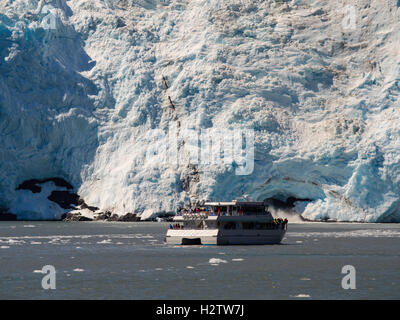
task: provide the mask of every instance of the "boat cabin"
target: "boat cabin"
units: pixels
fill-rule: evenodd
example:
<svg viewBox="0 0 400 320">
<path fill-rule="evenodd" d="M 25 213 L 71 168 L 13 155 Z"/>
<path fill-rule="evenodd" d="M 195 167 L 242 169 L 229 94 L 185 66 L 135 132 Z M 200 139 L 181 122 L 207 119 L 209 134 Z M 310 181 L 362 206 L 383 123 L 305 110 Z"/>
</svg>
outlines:
<svg viewBox="0 0 400 320">
<path fill-rule="evenodd" d="M 207 202 L 201 207 L 193 209 L 182 209 L 174 219 L 175 224 L 170 225 L 170 229 L 186 229 L 203 230 L 207 229 L 242 230 L 261 230 L 274 229 L 278 227 L 285 227 L 285 220 L 281 219 L 274 219 L 267 206 L 262 202 L 246 202 L 233 200 L 232 202 Z"/>
<path fill-rule="evenodd" d="M 218 215 L 225 216 L 232 216 L 255 215 L 266 215 L 270 214 L 266 205 L 262 202 L 247 202 L 235 200 L 231 202 L 206 202 L 203 206 L 211 208 L 211 212 Z"/>
<path fill-rule="evenodd" d="M 230 202 L 206 202 L 200 207 L 192 209 L 184 209 L 178 210 L 173 222 L 170 226 L 166 236 L 166 242 L 172 244 L 189 244 L 193 245 L 204 244 L 230 245 L 235 244 L 273 244 L 280 243 L 287 229 L 287 219 L 274 219 L 267 206 L 262 202 L 239 201 L 235 200 Z"/>
</svg>

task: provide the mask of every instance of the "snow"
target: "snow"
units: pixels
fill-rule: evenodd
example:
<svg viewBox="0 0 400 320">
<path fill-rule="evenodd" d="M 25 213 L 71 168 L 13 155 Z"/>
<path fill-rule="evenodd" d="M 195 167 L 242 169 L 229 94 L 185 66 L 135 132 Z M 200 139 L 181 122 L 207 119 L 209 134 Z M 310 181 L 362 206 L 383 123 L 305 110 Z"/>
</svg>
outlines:
<svg viewBox="0 0 400 320">
<path fill-rule="evenodd" d="M 73 0 L 1 0 L 0 9 L 0 205 L 24 219 L 59 219 L 64 210 L 46 199 L 50 188 L 36 194 L 15 188 L 25 180 L 61 177 L 70 182 L 87 204 L 122 215 L 128 212 L 138 213 L 147 218 L 159 213 L 175 211 L 176 207 L 197 199 L 230 200 L 246 194 L 257 200 L 275 198 L 283 201 L 290 197 L 312 200 L 295 204 L 296 213 L 312 220 L 364 221 L 369 222 L 400 222 L 400 114 L 397 110 L 399 102 L 400 41 L 399 37 L 400 11 L 396 1 L 364 0 L 352 4 L 355 15 L 346 20 L 349 8 L 335 1 L 181 0 L 158 1 L 154 0 Z M 196 175 L 188 164 L 193 146 L 187 134 L 188 130 L 217 129 L 254 129 L 255 137 L 254 169 L 250 175 L 235 175 L 235 166 L 220 162 L 199 166 Z M 180 143 L 179 162 L 170 160 L 162 146 L 170 145 L 169 133 L 177 133 Z M 51 12 L 56 18 L 55 29 L 43 29 L 44 5 L 54 6 Z"/>
</svg>

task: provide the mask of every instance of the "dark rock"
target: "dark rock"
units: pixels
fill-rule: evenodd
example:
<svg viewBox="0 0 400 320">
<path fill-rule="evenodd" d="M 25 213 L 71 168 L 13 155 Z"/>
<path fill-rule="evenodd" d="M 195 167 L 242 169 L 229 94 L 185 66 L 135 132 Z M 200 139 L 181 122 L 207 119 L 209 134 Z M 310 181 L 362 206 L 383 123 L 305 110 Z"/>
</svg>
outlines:
<svg viewBox="0 0 400 320">
<path fill-rule="evenodd" d="M 112 214 L 114 215 L 110 215 L 112 216 L 108 218 L 107 221 L 119 221 L 119 216 L 116 214 Z"/>
<path fill-rule="evenodd" d="M 270 198 L 265 200 L 265 203 L 274 207 L 278 209 L 290 209 L 294 208 L 294 203 L 298 201 L 311 202 L 312 200 L 313 199 L 301 198 L 297 198 L 290 196 L 284 201 L 281 200 L 276 198 Z"/>
<path fill-rule="evenodd" d="M 80 209 L 84 209 L 88 208 L 88 206 L 84 201 L 82 204 L 80 200 L 83 200 L 81 199 L 79 199 L 78 204 L 80 208 Z"/>
<path fill-rule="evenodd" d="M 67 213 L 62 216 L 62 221 L 92 221 L 93 219 L 83 216 L 79 213 Z"/>
<path fill-rule="evenodd" d="M 87 206 L 87 210 L 88 209 L 93 212 L 97 211 L 100 209 L 98 207 L 92 206 Z"/>
<path fill-rule="evenodd" d="M 40 193 L 41 191 L 41 187 L 37 184 L 42 184 L 51 181 L 57 186 L 60 187 L 64 187 L 68 189 L 73 189 L 72 185 L 70 184 L 65 180 L 61 178 L 53 177 L 54 178 L 40 179 L 33 179 L 27 180 L 21 183 L 16 189 L 17 190 L 29 190 L 34 193 Z"/>
<path fill-rule="evenodd" d="M 17 216 L 14 214 L 6 212 L 7 211 L 0 210 L 0 221 L 15 221 L 17 220 Z"/>
<path fill-rule="evenodd" d="M 80 208 L 81 209 L 87 209 L 93 212 L 98 211 L 99 209 L 99 208 L 94 206 L 90 206 L 85 203 L 84 199 L 80 198 L 79 199 L 77 204 Z"/>
<path fill-rule="evenodd" d="M 52 191 L 52 192 L 48 198 L 50 200 L 56 203 L 61 207 L 65 209 L 68 209 L 75 208 L 70 205 L 72 205 L 77 206 L 78 204 L 79 199 L 80 199 L 78 195 L 74 193 L 70 193 L 69 191 Z"/>
<path fill-rule="evenodd" d="M 128 213 L 124 215 L 120 217 L 119 217 L 118 221 L 129 222 L 133 222 L 140 221 L 140 216 L 139 218 L 136 214 L 130 213 Z"/>
<path fill-rule="evenodd" d="M 107 211 L 103 213 L 99 213 L 95 219 L 97 221 L 107 221 L 114 222 L 118 221 L 123 222 L 133 222 L 140 221 L 140 217 L 135 214 L 131 213 L 128 213 L 122 216 L 118 216 L 117 214 L 112 214 L 112 212 L 108 211 Z"/>
<path fill-rule="evenodd" d="M 99 213 L 95 219 L 96 221 L 98 220 L 102 221 L 100 220 L 106 220 L 110 218 L 112 213 L 108 211 L 107 211 L 103 213 Z"/>
<path fill-rule="evenodd" d="M 78 221 L 93 221 L 93 219 L 83 216 L 80 216 Z"/>
<path fill-rule="evenodd" d="M 64 187 L 70 190 L 74 189 L 72 188 L 74 187 L 65 180 L 61 178 L 48 178 L 50 179 L 46 179 L 41 183 L 51 181 L 58 187 Z"/>
<path fill-rule="evenodd" d="M 40 193 L 41 191 L 41 187 L 36 184 L 39 183 L 39 180 L 28 180 L 26 181 L 25 181 L 21 184 L 18 186 L 16 190 L 21 190 L 21 189 L 25 190 L 29 190 L 33 193 Z"/>
</svg>

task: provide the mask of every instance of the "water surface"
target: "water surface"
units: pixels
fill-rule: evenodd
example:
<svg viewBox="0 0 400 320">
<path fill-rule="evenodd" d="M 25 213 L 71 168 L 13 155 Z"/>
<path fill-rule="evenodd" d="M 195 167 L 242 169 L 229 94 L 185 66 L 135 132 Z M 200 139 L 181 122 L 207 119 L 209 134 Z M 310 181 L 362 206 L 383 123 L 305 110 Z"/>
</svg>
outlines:
<svg viewBox="0 0 400 320">
<path fill-rule="evenodd" d="M 281 245 L 249 246 L 169 246 L 163 242 L 168 223 L 54 222 L 0 222 L 0 299 L 400 299 L 400 224 L 362 224 L 318 223 L 290 224 L 286 236 Z M 44 290 L 40 284 L 44 275 L 39 271 L 46 265 L 53 265 L 56 270 L 56 290 Z M 344 290 L 341 285 L 344 276 L 341 272 L 343 265 L 353 265 L 356 269 L 356 290 Z"/>
</svg>

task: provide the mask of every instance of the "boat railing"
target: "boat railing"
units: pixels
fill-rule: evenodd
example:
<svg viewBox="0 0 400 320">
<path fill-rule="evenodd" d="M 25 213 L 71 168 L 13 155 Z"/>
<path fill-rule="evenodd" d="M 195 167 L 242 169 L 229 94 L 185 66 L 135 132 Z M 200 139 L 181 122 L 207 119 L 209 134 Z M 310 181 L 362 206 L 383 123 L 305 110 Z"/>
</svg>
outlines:
<svg viewBox="0 0 400 320">
<path fill-rule="evenodd" d="M 208 215 L 205 213 L 186 213 L 182 215 L 182 216 L 184 220 L 197 220 L 199 219 L 204 220 L 208 218 Z"/>
<path fill-rule="evenodd" d="M 271 214 L 269 213 L 230 213 L 222 212 L 218 213 L 218 212 L 203 211 L 201 212 L 194 212 L 178 214 L 175 216 L 181 217 L 185 219 L 206 219 L 210 216 L 227 216 L 231 217 L 250 216 L 267 216 Z"/>
</svg>

